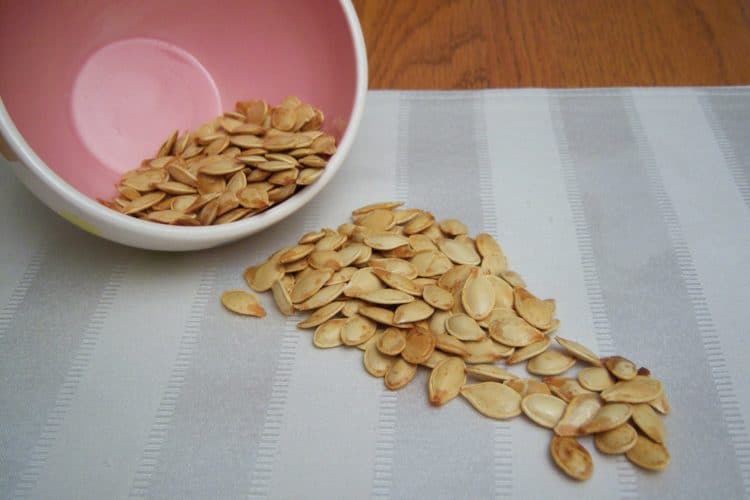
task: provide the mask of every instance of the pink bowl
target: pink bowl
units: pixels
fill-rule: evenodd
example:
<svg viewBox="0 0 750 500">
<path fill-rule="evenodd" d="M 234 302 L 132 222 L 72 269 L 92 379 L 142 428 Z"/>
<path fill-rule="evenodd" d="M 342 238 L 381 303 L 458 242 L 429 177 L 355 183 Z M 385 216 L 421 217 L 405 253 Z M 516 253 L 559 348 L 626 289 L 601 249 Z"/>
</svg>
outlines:
<svg viewBox="0 0 750 500">
<path fill-rule="evenodd" d="M 161 250 L 190 250 L 214 246 L 250 235 L 290 215 L 317 194 L 337 172 L 349 150 L 361 118 L 367 86 L 366 52 L 356 13 L 348 0 L 171 0 L 123 2 L 119 0 L 35 2 L 13 0 L 0 2 L 0 133 L 20 162 L 12 162 L 18 176 L 33 193 L 63 217 L 95 234 L 131 246 Z M 273 104 L 292 93 L 326 112 L 325 129 L 338 137 L 339 147 L 319 181 L 258 216 L 221 226 L 201 227 L 171 227 L 143 221 L 108 210 L 94 200 L 115 195 L 114 185 L 120 174 L 137 166 L 142 159 L 153 156 L 161 141 L 173 130 L 193 128 L 225 110 L 233 109 L 235 101 L 261 97 Z"/>
</svg>

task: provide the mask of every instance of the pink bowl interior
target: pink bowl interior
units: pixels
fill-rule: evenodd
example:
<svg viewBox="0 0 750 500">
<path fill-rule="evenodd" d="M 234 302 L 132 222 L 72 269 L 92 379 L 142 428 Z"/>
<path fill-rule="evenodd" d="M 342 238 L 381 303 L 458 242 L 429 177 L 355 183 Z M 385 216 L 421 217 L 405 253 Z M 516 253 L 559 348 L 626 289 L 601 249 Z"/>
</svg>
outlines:
<svg viewBox="0 0 750 500">
<path fill-rule="evenodd" d="M 260 97 L 274 104 L 291 93 L 325 111 L 327 130 L 340 137 L 348 125 L 354 107 L 356 88 L 356 64 L 353 38 L 340 3 L 335 0 L 224 0 L 215 3 L 202 0 L 170 0 L 138 2 L 116 0 L 43 2 L 12 0 L 0 2 L 0 96 L 21 134 L 40 158 L 69 184 L 90 197 L 109 197 L 120 174 L 152 156 L 172 130 L 193 128 L 226 110 L 233 109 L 236 101 Z"/>
</svg>

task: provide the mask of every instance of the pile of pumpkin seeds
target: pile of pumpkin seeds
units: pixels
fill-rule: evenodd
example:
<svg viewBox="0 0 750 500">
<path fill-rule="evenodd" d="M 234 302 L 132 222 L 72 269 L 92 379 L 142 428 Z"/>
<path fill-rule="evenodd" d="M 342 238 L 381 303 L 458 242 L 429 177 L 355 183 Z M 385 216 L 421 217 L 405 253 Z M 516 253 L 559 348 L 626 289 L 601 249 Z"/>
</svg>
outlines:
<svg viewBox="0 0 750 500">
<path fill-rule="evenodd" d="M 270 290 L 280 311 L 287 316 L 303 310 L 312 313 L 297 326 L 313 330 L 313 344 L 322 349 L 351 345 L 363 351 L 364 368 L 373 376 L 383 378 L 386 387 L 394 391 L 408 385 L 421 365 L 431 370 L 428 385 L 429 402 L 442 406 L 460 395 L 480 413 L 493 419 L 509 419 L 524 413 L 533 423 L 552 431 L 550 450 L 554 462 L 570 477 L 582 481 L 593 475 L 592 455 L 577 439 L 592 434 L 595 447 L 604 455 L 624 454 L 634 464 L 648 470 L 662 470 L 670 462 L 663 416 L 671 411 L 662 383 L 642 367 L 621 356 L 601 358 L 586 347 L 574 341 L 554 335 L 560 324 L 554 299 L 541 299 L 530 292 L 521 276 L 509 268 L 508 261 L 500 245 L 491 235 L 482 233 L 471 239 L 464 223 L 454 219 L 438 222 L 429 211 L 403 208 L 398 201 L 367 205 L 353 211 L 353 222 L 304 234 L 295 246 L 279 250 L 262 263 L 243 272 L 248 286 L 259 293 Z M 235 313 L 262 317 L 267 314 L 255 295 L 243 289 L 224 292 L 221 303 Z M 524 363 L 529 377 L 521 377 L 498 365 L 502 361 L 509 366 Z M 584 365 L 574 376 L 570 370 L 578 364 Z"/>
<path fill-rule="evenodd" d="M 102 204 L 124 214 L 163 224 L 192 226 L 222 224 L 253 216 L 290 197 L 301 187 L 314 183 L 321 175 L 336 147 L 335 138 L 321 130 L 324 120 L 323 112 L 291 95 L 274 108 L 261 100 L 237 102 L 235 110 L 212 119 L 193 132 L 174 131 L 160 147 L 154 157 L 143 161 L 139 167 L 124 174 L 116 186 L 119 195 L 110 201 L 99 200 Z"/>
</svg>

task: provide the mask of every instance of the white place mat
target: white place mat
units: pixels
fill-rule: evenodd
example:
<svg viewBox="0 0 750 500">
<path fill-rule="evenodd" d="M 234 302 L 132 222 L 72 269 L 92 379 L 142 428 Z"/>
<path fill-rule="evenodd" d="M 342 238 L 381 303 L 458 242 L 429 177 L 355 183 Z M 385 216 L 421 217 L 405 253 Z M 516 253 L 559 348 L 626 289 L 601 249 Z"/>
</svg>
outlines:
<svg viewBox="0 0 750 500">
<path fill-rule="evenodd" d="M 340 174 L 309 206 L 277 227 L 233 245 L 193 254 L 152 253 L 118 246 L 86 234 L 47 210 L 16 181 L 5 163 L 0 172 L 0 498 L 219 498 L 328 499 L 393 498 L 738 498 L 750 495 L 750 392 L 747 388 L 750 341 L 750 88 L 691 89 L 679 88 L 560 91 L 522 90 L 463 92 L 370 92 L 358 139 Z M 437 410 L 426 401 L 426 370 L 404 390 L 393 393 L 363 370 L 360 351 L 352 349 L 315 350 L 309 334 L 276 312 L 269 295 L 261 297 L 270 313 L 263 321 L 232 316 L 218 303 L 221 290 L 241 286 L 243 268 L 294 242 L 303 231 L 345 222 L 354 207 L 391 198 L 467 222 L 472 232 L 495 233 L 510 261 L 537 294 L 557 298 L 562 335 L 594 347 L 602 355 L 620 353 L 646 366 L 665 383 L 674 411 L 667 419 L 672 465 L 659 475 L 637 470 L 625 459 L 601 456 L 588 438 L 581 441 L 593 454 L 596 473 L 586 484 L 567 480 L 552 464 L 548 451 L 550 434 L 521 417 L 503 423 L 482 417 L 460 398 Z"/>
</svg>

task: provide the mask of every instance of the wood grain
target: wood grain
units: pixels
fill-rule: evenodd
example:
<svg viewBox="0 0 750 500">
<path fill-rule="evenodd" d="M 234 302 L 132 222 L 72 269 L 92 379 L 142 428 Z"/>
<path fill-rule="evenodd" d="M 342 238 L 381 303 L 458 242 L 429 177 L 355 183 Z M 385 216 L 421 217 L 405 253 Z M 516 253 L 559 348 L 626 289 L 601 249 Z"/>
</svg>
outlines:
<svg viewBox="0 0 750 500">
<path fill-rule="evenodd" d="M 371 88 L 442 89 L 503 87 L 585 87 L 612 86 L 726 85 L 750 84 L 750 0 L 353 0 L 364 31 L 368 50 Z"/>
</svg>

